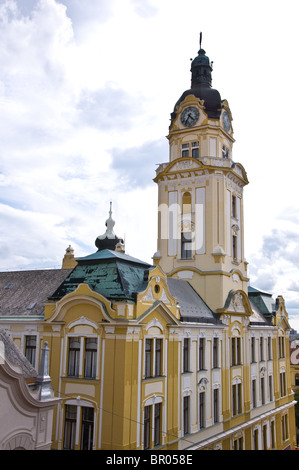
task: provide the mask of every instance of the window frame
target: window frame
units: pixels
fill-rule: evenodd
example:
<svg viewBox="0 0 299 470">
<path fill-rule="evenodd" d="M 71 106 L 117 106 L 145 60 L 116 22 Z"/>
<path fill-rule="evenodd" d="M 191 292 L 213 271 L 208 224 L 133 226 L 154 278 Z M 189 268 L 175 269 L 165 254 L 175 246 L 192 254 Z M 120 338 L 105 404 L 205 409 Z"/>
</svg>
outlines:
<svg viewBox="0 0 299 470">
<path fill-rule="evenodd" d="M 76 437 L 77 417 L 77 406 L 73 405 L 70 405 L 66 404 L 64 409 L 65 413 L 64 422 L 64 430 L 63 445 L 63 449 L 72 450 L 76 449 L 75 448 Z M 70 409 L 73 408 L 73 410 Z M 70 412 L 73 411 L 73 413 Z"/>
<path fill-rule="evenodd" d="M 219 360 L 219 355 L 220 341 L 218 337 L 214 335 L 213 340 L 213 346 L 212 363 L 213 369 L 219 368 L 220 367 Z"/>
<path fill-rule="evenodd" d="M 241 365 L 242 362 L 241 357 L 241 337 L 239 336 L 232 336 L 231 341 L 231 365 L 232 367 Z"/>
<path fill-rule="evenodd" d="M 205 370 L 205 359 L 206 354 L 205 349 L 206 343 L 205 338 L 201 337 L 199 339 L 199 346 L 198 359 L 199 361 L 198 366 L 198 370 Z"/>
<path fill-rule="evenodd" d="M 31 364 L 34 368 L 35 366 L 36 361 L 37 343 L 37 336 L 35 335 L 25 335 L 25 350 L 24 354 L 26 358 Z M 34 344 L 30 344 L 32 340 L 33 343 L 34 341 Z"/>
<path fill-rule="evenodd" d="M 94 417 L 95 413 L 94 412 L 94 408 L 90 407 L 82 406 L 81 409 L 81 441 L 80 450 L 92 450 L 94 439 Z M 92 411 L 92 419 L 90 419 L 90 416 L 83 416 L 86 414 L 91 413 Z M 87 447 L 85 447 L 85 439 L 87 436 Z"/>
<path fill-rule="evenodd" d="M 151 402 L 145 405 L 143 409 L 143 449 L 148 450 L 153 448 L 158 447 L 162 444 L 162 426 L 163 408 L 163 404 L 162 400 L 155 403 Z"/>
<path fill-rule="evenodd" d="M 80 363 L 81 343 L 80 336 L 71 336 L 69 337 L 68 338 L 68 359 L 67 376 L 70 377 L 78 378 L 79 376 L 80 367 Z M 72 346 L 71 348 L 71 343 L 74 344 L 75 342 L 79 344 L 79 347 L 76 347 Z"/>
<path fill-rule="evenodd" d="M 164 373 L 164 364 L 163 360 L 164 346 L 164 336 L 149 336 L 144 338 L 144 379 L 148 379 L 158 377 L 162 377 Z"/>
<path fill-rule="evenodd" d="M 97 378 L 98 370 L 99 336 L 94 334 L 95 335 L 69 335 L 67 338 L 66 371 L 65 373 L 67 377 L 93 380 Z M 87 347 L 88 343 L 93 344 L 93 347 Z"/>
<path fill-rule="evenodd" d="M 184 436 L 189 434 L 190 432 L 190 396 L 188 395 L 183 397 L 183 434 Z"/>
<path fill-rule="evenodd" d="M 84 342 L 84 378 L 95 379 L 96 377 L 97 362 L 98 342 L 96 337 L 85 337 Z M 89 344 L 95 344 L 96 346 L 87 349 L 87 344 L 91 343 Z"/>
<path fill-rule="evenodd" d="M 190 358 L 191 342 L 191 338 L 187 337 L 184 337 L 183 340 L 183 373 L 187 373 L 190 372 Z"/>
<path fill-rule="evenodd" d="M 232 385 L 232 413 L 233 417 L 238 416 L 238 415 L 242 414 L 242 383 L 237 383 Z"/>
</svg>

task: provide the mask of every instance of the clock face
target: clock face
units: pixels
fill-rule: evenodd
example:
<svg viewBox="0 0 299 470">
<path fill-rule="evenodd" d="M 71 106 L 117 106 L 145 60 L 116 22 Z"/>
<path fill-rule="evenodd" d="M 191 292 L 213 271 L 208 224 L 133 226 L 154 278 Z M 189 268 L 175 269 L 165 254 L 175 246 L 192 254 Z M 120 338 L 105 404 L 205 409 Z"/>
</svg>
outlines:
<svg viewBox="0 0 299 470">
<path fill-rule="evenodd" d="M 222 116 L 223 124 L 224 127 L 227 132 L 229 132 L 231 128 L 229 115 L 228 114 L 226 111 L 224 111 Z"/>
<path fill-rule="evenodd" d="M 199 117 L 199 110 L 194 106 L 190 106 L 183 110 L 183 111 L 181 114 L 181 121 L 184 126 L 190 127 L 192 126 L 198 121 Z"/>
</svg>

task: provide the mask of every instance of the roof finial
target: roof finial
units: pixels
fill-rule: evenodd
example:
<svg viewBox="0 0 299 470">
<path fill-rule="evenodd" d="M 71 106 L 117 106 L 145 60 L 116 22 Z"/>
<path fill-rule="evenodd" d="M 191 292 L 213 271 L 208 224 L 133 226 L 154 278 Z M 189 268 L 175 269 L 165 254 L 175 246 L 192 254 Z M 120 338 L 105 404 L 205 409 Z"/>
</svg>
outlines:
<svg viewBox="0 0 299 470">
<path fill-rule="evenodd" d="M 38 393 L 39 399 L 43 401 L 52 398 L 51 379 L 49 375 L 49 352 L 48 343 L 49 342 L 45 341 L 41 356 L 39 371 L 37 378 L 38 389 Z"/>
<path fill-rule="evenodd" d="M 202 36 L 202 32 L 200 32 L 200 48 L 201 50 Z"/>
</svg>

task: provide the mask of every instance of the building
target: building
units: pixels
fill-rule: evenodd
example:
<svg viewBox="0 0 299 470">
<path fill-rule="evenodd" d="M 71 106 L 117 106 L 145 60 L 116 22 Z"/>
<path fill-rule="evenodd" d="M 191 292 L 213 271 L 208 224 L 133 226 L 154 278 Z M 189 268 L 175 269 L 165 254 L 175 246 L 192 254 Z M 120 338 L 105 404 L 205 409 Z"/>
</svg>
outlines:
<svg viewBox="0 0 299 470">
<path fill-rule="evenodd" d="M 181 95 L 172 112 L 169 130 L 169 160 L 158 165 L 155 178 L 158 188 L 158 243 L 151 265 L 126 254 L 123 241 L 115 235 L 111 207 L 104 234 L 96 238 L 97 252 L 76 260 L 69 246 L 61 270 L 25 274 L 35 277 L 42 289 L 28 286 L 22 294 L 14 279 L 21 273 L 0 273 L 1 293 L 8 294 L 0 312 L 0 324 L 20 347 L 37 360 L 42 342 L 47 341 L 50 349 L 50 373 L 54 391 L 61 399 L 54 414 L 53 433 L 53 449 L 105 449 L 122 450 L 163 449 L 169 450 L 230 449 L 277 449 L 294 448 L 296 443 L 294 405 L 290 376 L 288 317 L 283 298 L 273 300 L 271 295 L 250 287 L 244 250 L 243 188 L 249 183 L 244 167 L 232 159 L 234 141 L 231 111 L 228 104 L 212 86 L 212 66 L 202 47 L 191 65 L 191 87 Z M 39 290 L 42 307 L 34 311 L 35 297 Z M 53 280 L 43 291 L 46 274 Z M 13 309 L 18 297 L 21 308 Z"/>
<path fill-rule="evenodd" d="M 0 400 L 1 404 L 0 413 L 0 450 L 50 450 L 52 445 L 52 435 L 53 411 L 59 400 L 55 398 L 51 386 L 51 382 L 48 372 L 48 357 L 49 351 L 46 344 L 42 350 L 41 366 L 38 374 L 12 340 L 4 331 L 0 329 Z"/>
</svg>

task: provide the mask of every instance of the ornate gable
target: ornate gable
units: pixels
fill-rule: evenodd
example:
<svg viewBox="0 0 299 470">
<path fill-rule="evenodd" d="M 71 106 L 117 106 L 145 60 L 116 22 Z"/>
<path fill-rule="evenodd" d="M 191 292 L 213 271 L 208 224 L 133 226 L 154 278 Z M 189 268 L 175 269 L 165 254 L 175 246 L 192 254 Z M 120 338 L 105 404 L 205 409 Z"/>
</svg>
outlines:
<svg viewBox="0 0 299 470">
<path fill-rule="evenodd" d="M 244 315 L 249 316 L 253 314 L 250 303 L 248 297 L 244 291 L 240 290 L 231 290 L 228 296 L 224 306 L 222 309 L 218 309 L 217 312 L 222 314 L 239 315 Z"/>
</svg>

